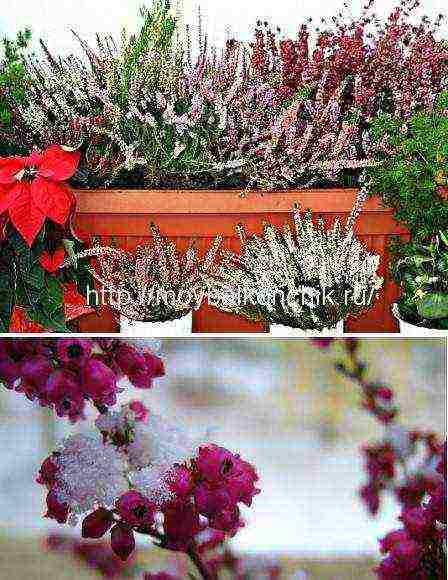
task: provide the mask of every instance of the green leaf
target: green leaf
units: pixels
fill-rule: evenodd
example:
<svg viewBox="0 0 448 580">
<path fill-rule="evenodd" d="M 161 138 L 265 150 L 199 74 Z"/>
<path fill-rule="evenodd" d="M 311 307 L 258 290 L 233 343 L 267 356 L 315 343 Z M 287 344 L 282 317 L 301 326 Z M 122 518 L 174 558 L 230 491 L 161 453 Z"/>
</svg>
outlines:
<svg viewBox="0 0 448 580">
<path fill-rule="evenodd" d="M 420 316 L 426 319 L 432 320 L 441 319 L 448 317 L 448 294 L 440 292 L 426 294 L 417 304 L 417 310 Z"/>
<path fill-rule="evenodd" d="M 5 333 L 9 332 L 11 318 L 15 303 L 15 285 L 13 268 L 9 271 L 4 271 L 0 272 L 0 332 Z"/>
</svg>

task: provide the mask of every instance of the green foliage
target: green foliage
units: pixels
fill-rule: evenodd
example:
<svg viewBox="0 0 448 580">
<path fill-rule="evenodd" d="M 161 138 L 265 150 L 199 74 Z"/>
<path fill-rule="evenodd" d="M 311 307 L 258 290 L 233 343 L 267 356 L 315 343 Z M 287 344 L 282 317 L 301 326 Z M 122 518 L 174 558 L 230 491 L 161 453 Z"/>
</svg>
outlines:
<svg viewBox="0 0 448 580">
<path fill-rule="evenodd" d="M 382 164 L 368 171 L 368 176 L 371 180 L 371 193 L 381 196 L 385 205 L 393 208 L 397 219 L 409 229 L 413 240 L 422 241 L 430 237 L 437 231 L 445 228 L 448 223 L 448 202 L 441 196 L 439 187 L 448 185 L 448 93 L 443 93 L 439 98 L 434 110 L 430 112 L 417 112 L 408 121 L 386 114 L 379 116 L 373 123 L 372 134 L 377 144 L 387 139 L 388 145 L 394 153 L 384 155 Z"/>
<path fill-rule="evenodd" d="M 28 49 L 31 38 L 31 31 L 27 28 L 23 32 L 19 32 L 14 40 L 3 38 L 2 43 L 4 56 L 0 63 L 0 133 L 2 137 L 0 140 L 0 155 L 6 155 L 15 152 L 14 148 L 8 138 L 8 133 L 13 124 L 13 114 L 11 108 L 11 102 L 22 103 L 26 102 L 28 72 L 24 63 L 24 55 Z"/>
<path fill-rule="evenodd" d="M 87 260 L 82 260 L 76 267 L 53 273 L 47 272 L 41 265 L 39 259 L 43 251 L 48 249 L 48 233 L 44 227 L 31 249 L 25 242 L 21 236 L 13 227 L 9 226 L 6 232 L 6 238 L 0 245 L 0 332 L 8 332 L 13 311 L 15 306 L 23 307 L 31 320 L 40 324 L 50 331 L 63 332 L 68 332 L 65 318 L 64 297 L 64 283 L 71 281 L 75 282 L 79 291 L 85 295 L 88 283 L 93 288 L 93 283 L 87 267 Z M 80 241 L 73 240 L 74 251 L 79 251 L 84 248 Z"/>
<path fill-rule="evenodd" d="M 28 49 L 31 38 L 31 31 L 27 29 L 23 32 L 19 32 L 15 40 L 11 40 L 5 37 L 2 41 L 4 54 L 3 60 L 0 64 L 0 126 L 9 126 L 12 120 L 12 117 L 8 102 L 1 94 L 8 92 L 11 97 L 16 101 L 21 102 L 25 102 L 26 96 L 26 82 L 27 72 L 23 60 L 24 53 Z"/>
<path fill-rule="evenodd" d="M 425 243 L 410 242 L 405 244 L 400 242 L 394 246 L 396 257 L 393 267 L 394 279 L 402 285 L 403 294 L 398 303 L 401 316 L 408 322 L 437 329 L 448 329 L 448 228 L 445 232 L 441 231 L 429 241 Z"/>
<path fill-rule="evenodd" d="M 63 291 L 61 281 L 55 276 L 45 271 L 40 264 L 39 257 L 43 250 L 43 237 L 42 233 L 30 249 L 15 229 L 9 228 L 5 251 L 8 258 L 10 286 L 11 290 L 10 299 L 12 306 L 16 305 L 24 307 L 30 319 L 42 325 L 48 329 L 60 332 L 66 332 L 63 302 Z"/>
<path fill-rule="evenodd" d="M 146 70 L 146 76 L 149 81 L 149 89 L 156 90 L 160 87 L 161 76 L 164 72 L 164 65 L 174 49 L 173 41 L 176 28 L 176 22 L 171 13 L 169 3 L 165 0 L 155 0 L 150 8 L 142 7 L 140 11 L 143 22 L 141 29 L 136 35 L 130 37 L 124 50 L 123 59 L 121 63 L 121 72 L 118 76 L 120 91 L 120 106 L 127 106 L 129 102 L 129 95 L 132 83 L 143 66 Z M 158 55 L 159 59 L 150 59 L 146 58 L 150 51 Z"/>
<path fill-rule="evenodd" d="M 395 210 L 395 217 L 407 227 L 411 234 L 410 242 L 395 240 L 392 245 L 392 271 L 395 278 L 401 285 L 403 293 L 398 303 L 401 316 L 410 323 L 441 329 L 448 329 L 448 247 L 445 233 L 448 227 L 448 202 L 442 195 L 441 188 L 448 186 L 448 91 L 440 94 L 433 111 L 420 111 L 407 120 L 383 114 L 374 121 L 371 134 L 378 144 L 387 144 L 382 164 L 367 171 L 371 186 L 370 192 L 382 197 L 384 204 Z"/>
</svg>

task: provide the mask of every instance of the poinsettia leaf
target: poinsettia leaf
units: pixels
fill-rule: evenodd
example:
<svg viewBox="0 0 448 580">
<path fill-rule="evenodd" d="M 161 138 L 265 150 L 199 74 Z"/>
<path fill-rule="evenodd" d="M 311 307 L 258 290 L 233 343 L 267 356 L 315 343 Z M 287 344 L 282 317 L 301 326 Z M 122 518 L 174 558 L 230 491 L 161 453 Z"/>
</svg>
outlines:
<svg viewBox="0 0 448 580">
<path fill-rule="evenodd" d="M 56 276 L 48 275 L 45 282 L 45 286 L 38 296 L 38 300 L 29 305 L 27 312 L 30 318 L 41 325 L 50 330 L 58 332 L 68 332 L 65 320 L 63 288 Z"/>
<path fill-rule="evenodd" d="M 72 177 L 77 169 L 81 155 L 80 151 L 76 150 L 73 151 L 65 149 L 58 145 L 53 145 L 45 150 L 42 157 L 42 161 L 39 168 L 39 175 L 57 181 L 63 181 Z"/>
<path fill-rule="evenodd" d="M 43 288 L 45 281 L 45 272 L 43 268 L 38 264 L 33 264 L 30 269 L 26 278 L 27 283 L 38 290 Z"/>
<path fill-rule="evenodd" d="M 60 326 L 66 329 L 65 323 L 64 302 L 64 292 L 62 284 L 56 277 L 49 275 L 46 281 L 46 289 L 42 296 L 42 304 L 51 317 L 52 324 Z"/>
<path fill-rule="evenodd" d="M 50 330 L 61 332 L 67 332 L 65 321 L 62 284 L 57 277 L 45 271 L 36 260 L 36 258 L 24 242 L 16 239 L 15 248 L 16 252 L 15 257 L 17 265 L 17 285 L 16 289 L 17 299 L 17 304 L 24 307 L 30 319 Z"/>
</svg>

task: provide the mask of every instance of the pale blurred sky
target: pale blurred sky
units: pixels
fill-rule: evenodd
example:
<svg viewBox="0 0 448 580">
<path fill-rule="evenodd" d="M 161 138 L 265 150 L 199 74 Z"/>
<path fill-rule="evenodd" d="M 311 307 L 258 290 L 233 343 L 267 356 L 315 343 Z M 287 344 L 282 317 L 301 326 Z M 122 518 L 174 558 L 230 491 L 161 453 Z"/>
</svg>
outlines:
<svg viewBox="0 0 448 580">
<path fill-rule="evenodd" d="M 92 38 L 95 32 L 118 34 L 124 25 L 130 31 L 135 30 L 138 20 L 138 8 L 143 4 L 142 0 L 64 0 L 16 0 L 8 2 L 3 0 L 0 16 L 0 34 L 12 34 L 18 29 L 29 26 L 33 29 L 36 37 L 43 37 L 53 50 L 71 51 L 73 43 L 70 31 L 71 27 L 80 33 L 85 38 Z M 213 40 L 219 43 L 226 38 L 227 31 L 241 38 L 247 38 L 249 33 L 257 19 L 267 20 L 280 27 L 286 32 L 294 32 L 303 18 L 310 16 L 316 18 L 333 15 L 342 6 L 343 0 L 316 0 L 312 2 L 305 0 L 227 0 L 223 2 L 219 0 L 183 0 L 183 9 L 188 21 L 196 23 L 196 11 L 199 3 L 206 20 L 208 32 Z M 422 11 L 432 18 L 440 13 L 447 14 L 446 0 L 422 0 Z M 387 15 L 399 0 L 377 0 L 377 14 Z M 353 0 L 351 4 L 356 15 L 364 2 Z"/>
</svg>

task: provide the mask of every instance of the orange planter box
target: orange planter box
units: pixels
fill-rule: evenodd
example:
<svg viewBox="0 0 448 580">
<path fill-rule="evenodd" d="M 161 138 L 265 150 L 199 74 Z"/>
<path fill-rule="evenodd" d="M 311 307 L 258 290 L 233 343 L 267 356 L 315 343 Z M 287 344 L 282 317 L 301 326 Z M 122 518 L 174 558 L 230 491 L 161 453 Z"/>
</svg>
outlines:
<svg viewBox="0 0 448 580">
<path fill-rule="evenodd" d="M 354 204 L 358 191 L 354 189 L 337 189 L 317 190 L 290 191 L 261 194 L 257 192 L 251 192 L 247 198 L 241 198 L 237 190 L 210 191 L 162 190 L 80 190 L 76 192 L 78 207 L 75 225 L 86 234 L 99 237 L 102 244 L 109 244 L 112 240 L 122 248 L 131 250 L 149 238 L 149 222 L 155 221 L 164 235 L 174 240 L 180 248 L 185 248 L 192 238 L 196 238 L 198 248 L 203 252 L 217 234 L 222 234 L 226 248 L 238 251 L 240 246 L 235 230 L 235 225 L 240 222 L 245 223 L 249 232 L 261 232 L 263 220 L 269 219 L 273 224 L 281 225 L 285 220 L 290 220 L 294 202 L 299 202 L 303 208 L 309 208 L 316 214 L 321 214 L 328 223 L 336 217 L 346 218 Z M 379 199 L 374 198 L 367 201 L 356 227 L 357 234 L 369 249 L 382 257 L 380 273 L 386 280 L 379 299 L 374 307 L 359 318 L 347 320 L 346 331 L 365 333 L 381 333 L 398 332 L 398 326 L 389 308 L 399 294 L 397 286 L 391 281 L 389 270 L 388 242 L 393 235 L 406 235 L 407 231 L 395 221 L 392 211 L 383 207 Z M 255 324 L 238 317 L 223 313 L 205 304 L 193 317 L 193 332 L 198 333 L 227 333 L 231 332 L 252 333 L 266 332 L 262 324 Z M 83 332 L 113 332 L 118 330 L 111 313 L 103 308 L 101 316 L 91 315 L 80 324 Z"/>
</svg>

